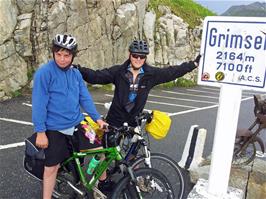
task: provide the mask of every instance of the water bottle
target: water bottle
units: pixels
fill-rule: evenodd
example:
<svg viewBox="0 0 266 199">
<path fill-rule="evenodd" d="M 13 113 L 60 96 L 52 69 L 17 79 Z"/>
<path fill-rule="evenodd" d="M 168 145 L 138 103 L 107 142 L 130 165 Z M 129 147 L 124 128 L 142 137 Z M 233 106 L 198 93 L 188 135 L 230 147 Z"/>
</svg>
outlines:
<svg viewBox="0 0 266 199">
<path fill-rule="evenodd" d="M 86 173 L 87 171 L 87 174 L 91 175 L 93 172 L 95 168 L 96 168 L 100 161 L 100 156 L 97 155 L 90 160 Z"/>
</svg>

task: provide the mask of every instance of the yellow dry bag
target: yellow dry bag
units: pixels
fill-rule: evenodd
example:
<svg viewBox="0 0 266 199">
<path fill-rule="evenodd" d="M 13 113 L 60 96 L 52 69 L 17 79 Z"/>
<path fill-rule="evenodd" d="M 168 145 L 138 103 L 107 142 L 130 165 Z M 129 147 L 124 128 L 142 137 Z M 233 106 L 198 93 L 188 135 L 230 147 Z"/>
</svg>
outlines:
<svg viewBox="0 0 266 199">
<path fill-rule="evenodd" d="M 146 124 L 146 131 L 151 134 L 150 135 L 156 139 L 162 139 L 168 134 L 171 124 L 171 120 L 169 116 L 164 112 L 159 111 L 157 110 L 153 110 L 152 113 L 152 118 L 151 122 Z"/>
</svg>

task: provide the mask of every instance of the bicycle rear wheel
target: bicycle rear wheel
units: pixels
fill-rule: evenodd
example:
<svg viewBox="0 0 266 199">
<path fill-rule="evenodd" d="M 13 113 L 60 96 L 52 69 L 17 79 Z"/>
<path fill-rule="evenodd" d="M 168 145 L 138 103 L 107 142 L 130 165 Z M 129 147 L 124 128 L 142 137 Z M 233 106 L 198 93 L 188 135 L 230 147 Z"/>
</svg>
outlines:
<svg viewBox="0 0 266 199">
<path fill-rule="evenodd" d="M 236 144 L 234 149 L 234 153 L 232 161 L 232 166 L 235 167 L 239 167 L 247 165 L 255 159 L 256 153 L 256 147 L 254 142 L 252 142 L 248 144 L 246 148 L 241 149 L 242 144 Z"/>
<path fill-rule="evenodd" d="M 152 167 L 161 172 L 166 176 L 174 190 L 174 194 L 176 198 L 181 199 L 184 197 L 185 185 L 185 179 L 183 175 L 184 175 L 181 168 L 179 166 L 176 161 L 175 161 L 166 155 L 165 154 L 157 153 L 151 153 L 151 163 Z M 138 158 L 131 165 L 133 169 L 135 168 L 139 168 L 146 167 L 145 162 L 145 158 L 142 156 Z"/>
<path fill-rule="evenodd" d="M 128 199 L 135 199 L 140 198 L 138 194 L 138 192 L 136 186 L 137 185 L 142 198 L 144 199 L 149 198 L 155 199 L 156 198 L 170 199 L 174 199 L 173 189 L 165 176 L 159 171 L 155 169 L 149 168 L 141 168 L 133 171 L 133 173 L 137 181 L 133 181 L 130 175 L 127 175 L 121 179 L 119 183 L 117 185 L 111 197 L 111 199 L 121 199 L 119 198 Z"/>
</svg>

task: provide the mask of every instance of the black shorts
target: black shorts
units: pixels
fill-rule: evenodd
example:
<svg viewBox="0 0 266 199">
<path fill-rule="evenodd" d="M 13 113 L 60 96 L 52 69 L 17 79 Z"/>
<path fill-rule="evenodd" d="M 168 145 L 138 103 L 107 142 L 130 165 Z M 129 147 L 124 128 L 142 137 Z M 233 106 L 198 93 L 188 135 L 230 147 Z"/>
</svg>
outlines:
<svg viewBox="0 0 266 199">
<path fill-rule="evenodd" d="M 101 144 L 96 142 L 93 144 L 90 143 L 88 138 L 86 138 L 82 129 L 80 125 L 78 125 L 78 131 L 75 131 L 73 136 L 63 134 L 58 131 L 55 131 L 47 130 L 46 133 L 49 143 L 48 148 L 45 149 L 45 166 L 54 166 L 62 162 L 67 158 L 69 157 L 73 150 L 78 151 L 84 150 L 101 147 L 102 146 Z"/>
</svg>

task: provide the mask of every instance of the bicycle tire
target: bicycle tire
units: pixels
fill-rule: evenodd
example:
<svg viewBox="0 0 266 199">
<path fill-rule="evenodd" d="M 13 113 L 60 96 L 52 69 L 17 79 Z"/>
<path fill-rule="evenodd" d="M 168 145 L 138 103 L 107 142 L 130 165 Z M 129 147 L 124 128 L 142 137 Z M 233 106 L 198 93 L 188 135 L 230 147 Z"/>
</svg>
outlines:
<svg viewBox="0 0 266 199">
<path fill-rule="evenodd" d="M 233 157 L 232 162 L 232 166 L 235 167 L 240 167 L 245 166 L 252 162 L 255 159 L 256 155 L 256 147 L 254 142 L 252 142 L 248 144 L 247 147 L 246 147 L 242 149 L 240 148 L 241 146 L 236 145 L 234 151 L 235 151 Z M 240 150 L 242 151 L 239 151 Z"/>
<path fill-rule="evenodd" d="M 174 194 L 176 198 L 180 199 L 184 198 L 186 180 L 185 182 L 184 172 L 183 174 L 182 169 L 178 164 L 178 163 L 171 158 L 164 154 L 158 153 L 151 153 L 151 158 L 152 168 L 154 168 L 158 170 L 164 174 L 168 179 L 171 185 L 174 189 Z M 138 158 L 131 164 L 132 168 L 145 167 L 145 160 L 144 156 L 142 156 Z"/>
<path fill-rule="evenodd" d="M 143 199 L 151 198 L 155 198 L 174 199 L 173 189 L 170 184 L 167 178 L 159 171 L 155 169 L 151 168 L 140 168 L 133 171 L 135 178 Z M 135 185 L 130 175 L 126 175 L 120 180 L 111 196 L 111 199 L 119 199 L 121 198 L 134 199 L 138 198 L 138 196 Z M 157 194 L 159 195 L 154 195 Z"/>
</svg>

